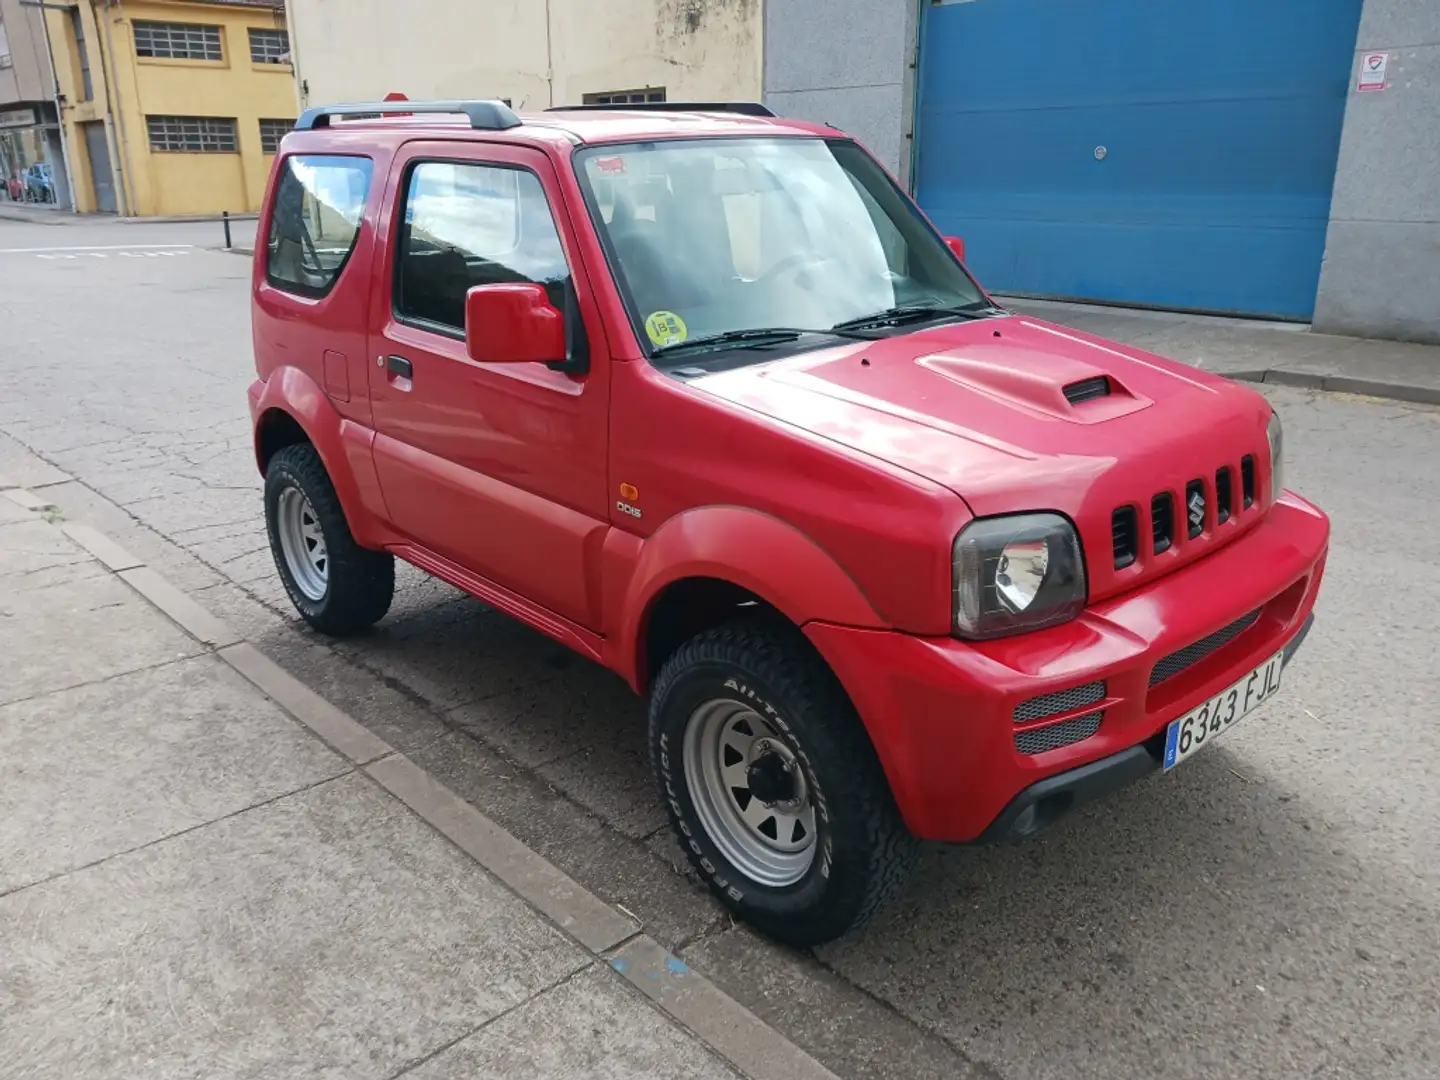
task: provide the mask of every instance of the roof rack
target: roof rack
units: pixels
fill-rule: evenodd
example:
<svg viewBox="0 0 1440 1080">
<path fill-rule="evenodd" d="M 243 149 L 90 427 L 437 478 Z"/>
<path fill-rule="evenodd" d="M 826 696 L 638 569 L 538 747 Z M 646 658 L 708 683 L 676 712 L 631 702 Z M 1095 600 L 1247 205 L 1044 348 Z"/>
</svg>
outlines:
<svg viewBox="0 0 1440 1080">
<path fill-rule="evenodd" d="M 459 101 L 408 101 L 393 100 L 384 102 L 336 104 L 306 109 L 295 123 L 295 130 L 310 130 L 329 127 L 333 118 L 382 116 L 388 114 L 464 114 L 468 119 L 473 130 L 505 130 L 522 125 L 520 117 L 504 102 L 497 100 Z"/>
<path fill-rule="evenodd" d="M 546 112 L 573 111 L 649 111 L 672 112 L 725 112 L 757 117 L 775 117 L 775 113 L 762 103 L 737 101 L 725 102 L 649 101 L 645 102 L 565 105 L 548 108 Z"/>
</svg>

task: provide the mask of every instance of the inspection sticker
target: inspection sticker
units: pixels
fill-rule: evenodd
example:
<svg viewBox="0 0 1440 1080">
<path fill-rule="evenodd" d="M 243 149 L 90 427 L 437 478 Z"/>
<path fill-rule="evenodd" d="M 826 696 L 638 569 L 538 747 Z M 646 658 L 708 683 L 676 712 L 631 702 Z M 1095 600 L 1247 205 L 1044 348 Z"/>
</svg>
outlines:
<svg viewBox="0 0 1440 1080">
<path fill-rule="evenodd" d="M 1388 52 L 1373 52 L 1362 55 L 1357 85 L 1357 91 L 1377 91 L 1386 89 L 1388 61 Z"/>
<path fill-rule="evenodd" d="M 648 316 L 644 323 L 647 334 L 654 345 L 660 347 L 682 343 L 688 338 L 688 328 L 681 317 L 671 311 L 658 311 Z"/>
</svg>

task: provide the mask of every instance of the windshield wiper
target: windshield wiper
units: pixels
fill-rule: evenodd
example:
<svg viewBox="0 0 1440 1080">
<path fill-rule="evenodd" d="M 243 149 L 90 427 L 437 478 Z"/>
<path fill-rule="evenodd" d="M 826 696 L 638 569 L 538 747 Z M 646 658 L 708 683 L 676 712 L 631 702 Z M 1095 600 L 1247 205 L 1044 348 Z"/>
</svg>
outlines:
<svg viewBox="0 0 1440 1080">
<path fill-rule="evenodd" d="M 977 319 L 985 317 L 989 309 L 984 309 L 922 305 L 901 305 L 839 322 L 832 328 L 834 332 L 943 318 Z"/>
<path fill-rule="evenodd" d="M 658 347 L 651 352 L 652 358 L 703 348 L 748 343 L 767 343 L 776 344 L 795 340 L 806 335 L 823 335 L 875 341 L 875 335 L 841 326 L 827 329 L 813 329 L 781 327 L 737 329 L 699 337 Z"/>
</svg>

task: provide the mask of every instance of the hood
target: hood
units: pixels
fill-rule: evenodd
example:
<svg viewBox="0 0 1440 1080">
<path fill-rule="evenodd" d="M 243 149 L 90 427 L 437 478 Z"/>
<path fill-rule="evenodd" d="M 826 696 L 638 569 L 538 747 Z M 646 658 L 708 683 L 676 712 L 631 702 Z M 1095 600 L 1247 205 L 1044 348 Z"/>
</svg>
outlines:
<svg viewBox="0 0 1440 1080">
<path fill-rule="evenodd" d="M 936 327 L 872 342 L 861 342 L 689 380 L 693 387 L 888 462 L 944 486 L 963 498 L 977 517 L 1029 510 L 1059 510 L 1078 524 L 1087 547 L 1110 544 L 1111 514 L 1120 506 L 1148 507 L 1155 492 L 1184 492 L 1186 483 L 1228 465 L 1237 471 L 1243 454 L 1267 456 L 1265 430 L 1270 407 L 1258 393 L 1186 365 L 1030 317 L 1012 315 Z"/>
</svg>

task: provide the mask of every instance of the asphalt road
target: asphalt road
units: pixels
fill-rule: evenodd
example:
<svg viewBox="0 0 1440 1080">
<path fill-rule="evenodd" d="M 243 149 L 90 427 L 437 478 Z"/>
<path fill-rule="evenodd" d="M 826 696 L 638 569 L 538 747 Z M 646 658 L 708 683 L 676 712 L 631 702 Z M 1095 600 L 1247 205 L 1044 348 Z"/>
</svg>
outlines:
<svg viewBox="0 0 1440 1080">
<path fill-rule="evenodd" d="M 618 681 L 448 588 L 406 571 L 394 612 L 373 636 L 336 647 L 299 627 L 282 597 L 265 543 L 243 394 L 251 375 L 246 259 L 189 246 L 218 243 L 217 225 L 37 227 L 0 220 L 0 470 L 34 483 L 61 479 L 25 451 L 76 478 L 46 491 L 68 514 L 103 527 L 246 632 L 255 642 L 601 895 L 638 914 L 648 929 L 844 1077 L 1130 1078 L 1302 1077 L 1433 1080 L 1440 1072 L 1440 797 L 1434 777 L 1440 765 L 1440 556 L 1431 531 L 1440 525 L 1440 410 L 1267 387 L 1286 422 L 1289 482 L 1334 516 L 1334 543 L 1317 625 L 1274 704 L 1171 776 L 1155 778 L 1077 816 L 1048 836 L 1019 848 L 931 850 L 906 901 L 883 923 L 814 957 L 789 954 L 734 926 L 682 872 L 649 787 L 640 707 Z"/>
</svg>

